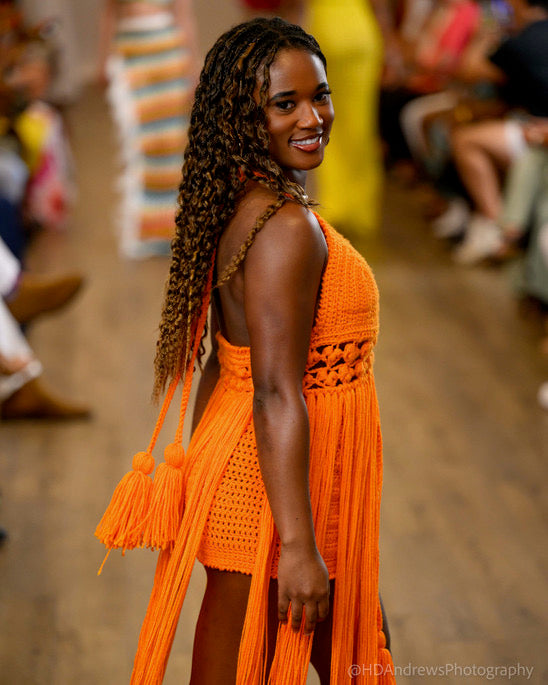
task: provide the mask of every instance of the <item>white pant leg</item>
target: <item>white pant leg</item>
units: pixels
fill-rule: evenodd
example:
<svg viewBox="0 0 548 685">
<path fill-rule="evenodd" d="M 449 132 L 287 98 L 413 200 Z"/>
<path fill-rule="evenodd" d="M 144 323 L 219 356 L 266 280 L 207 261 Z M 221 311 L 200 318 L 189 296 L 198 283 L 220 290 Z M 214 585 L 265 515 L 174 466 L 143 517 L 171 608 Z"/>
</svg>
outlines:
<svg viewBox="0 0 548 685">
<path fill-rule="evenodd" d="M 424 132 L 424 120 L 426 116 L 432 113 L 453 109 L 456 105 L 459 99 L 455 91 L 444 91 L 436 94 L 422 96 L 412 100 L 403 107 L 400 114 L 400 124 L 406 140 L 414 159 L 422 163 L 427 158 L 429 153 L 427 141 Z"/>
<path fill-rule="evenodd" d="M 26 364 L 21 370 L 8 375 L 0 374 L 0 401 L 4 400 L 29 381 L 39 376 L 42 371 L 42 366 L 39 361 L 35 359 L 32 351 L 20 329 L 18 324 L 11 314 L 4 301 L 0 298 L 0 353 L 5 359 L 10 360 L 18 359 L 23 360 L 28 360 Z"/>
<path fill-rule="evenodd" d="M 17 153 L 6 149 L 0 149 L 0 188 L 2 193 L 2 197 L 14 204 L 20 204 L 23 199 L 29 174 L 27 166 L 22 160 Z"/>
<path fill-rule="evenodd" d="M 548 268 L 548 222 L 540 229 L 538 241 L 539 241 L 539 247 L 543 256 L 545 262 Z"/>
<path fill-rule="evenodd" d="M 527 149 L 527 141 L 526 143 L 522 122 L 516 119 L 507 119 L 505 122 L 504 135 L 508 153 L 513 162 L 518 159 L 524 154 Z"/>
<path fill-rule="evenodd" d="M 21 270 L 20 263 L 11 252 L 5 244 L 3 240 L 0 237 L 0 296 L 5 297 L 12 291 L 16 284 Z"/>
</svg>

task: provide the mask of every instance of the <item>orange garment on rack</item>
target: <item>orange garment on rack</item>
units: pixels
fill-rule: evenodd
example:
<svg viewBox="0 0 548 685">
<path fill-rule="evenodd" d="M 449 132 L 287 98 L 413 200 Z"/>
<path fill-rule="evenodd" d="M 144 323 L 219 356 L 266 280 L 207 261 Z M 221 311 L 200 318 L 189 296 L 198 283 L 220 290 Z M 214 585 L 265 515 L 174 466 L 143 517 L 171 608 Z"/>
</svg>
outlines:
<svg viewBox="0 0 548 685">
<path fill-rule="evenodd" d="M 370 267 L 348 242 L 318 216 L 328 246 L 328 259 L 322 278 L 315 322 L 312 331 L 303 388 L 310 424 L 310 490 L 317 545 L 335 582 L 331 683 L 338 684 L 350 681 L 349 668 L 358 663 L 361 674 L 351 679 L 361 683 L 395 684 L 391 654 L 386 650 L 378 594 L 378 547 L 382 470 L 382 449 L 378 407 L 372 368 L 373 350 L 378 335 L 378 292 Z M 269 581 L 276 574 L 279 542 L 259 471 L 252 416 L 253 389 L 249 348 L 233 346 L 219 334 L 220 377 L 192 438 L 184 464 L 185 494 L 184 512 L 175 542 L 161 551 L 149 606 L 141 632 L 132 678 L 133 685 L 158 685 L 162 682 L 178 619 L 196 557 L 214 567 L 253 574 L 239 656 L 237 681 L 239 685 L 264 684 L 265 646 Z M 313 638 L 291 630 L 289 624 L 279 626 L 276 650 L 269 680 L 273 685 L 305 685 Z"/>
</svg>

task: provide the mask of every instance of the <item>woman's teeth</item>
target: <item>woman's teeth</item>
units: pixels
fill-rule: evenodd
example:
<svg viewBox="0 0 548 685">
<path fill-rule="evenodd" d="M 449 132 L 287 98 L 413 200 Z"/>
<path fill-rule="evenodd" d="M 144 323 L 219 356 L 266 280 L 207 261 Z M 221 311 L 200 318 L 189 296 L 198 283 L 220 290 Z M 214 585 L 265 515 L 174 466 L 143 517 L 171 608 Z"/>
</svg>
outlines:
<svg viewBox="0 0 548 685">
<path fill-rule="evenodd" d="M 290 142 L 292 146 L 300 148 L 311 148 L 319 146 L 321 139 L 321 135 L 317 134 L 317 135 L 304 139 L 292 140 Z"/>
</svg>

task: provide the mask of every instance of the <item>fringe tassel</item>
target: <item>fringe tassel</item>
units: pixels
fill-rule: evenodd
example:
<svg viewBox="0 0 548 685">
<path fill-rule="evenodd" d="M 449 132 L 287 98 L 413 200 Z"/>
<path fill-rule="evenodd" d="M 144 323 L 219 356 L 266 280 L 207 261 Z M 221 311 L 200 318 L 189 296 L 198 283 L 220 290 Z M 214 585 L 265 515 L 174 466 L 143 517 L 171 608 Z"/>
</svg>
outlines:
<svg viewBox="0 0 548 685">
<path fill-rule="evenodd" d="M 359 466 L 368 456 L 360 453 L 354 465 L 354 452 L 359 438 L 357 422 L 350 422 L 347 417 L 353 417 L 357 404 L 360 409 L 358 421 L 363 421 L 364 404 L 356 399 L 356 392 L 361 392 L 360 388 L 344 394 L 341 398 L 342 406 L 339 410 L 345 418 L 342 423 L 340 441 L 341 485 L 341 495 L 339 520 L 335 598 L 333 606 L 333 627 L 331 673 L 331 681 L 335 683 L 345 682 L 348 677 L 347 669 L 349 664 L 361 662 L 356 658 L 355 641 L 358 613 L 358 555 L 362 543 L 353 536 L 360 533 L 358 516 L 362 505 L 360 501 L 366 486 L 364 475 Z"/>
<path fill-rule="evenodd" d="M 377 639 L 378 653 L 376 667 L 376 673 L 378 677 L 377 681 L 377 685 L 396 685 L 394 669 L 391 655 L 388 649 L 386 649 L 386 638 L 383 629 L 383 620 L 380 601 L 377 606 Z"/>
<path fill-rule="evenodd" d="M 172 550 L 161 551 L 155 583 L 141 632 L 130 685 L 160 685 L 163 679 L 178 620 L 212 501 L 229 458 L 252 417 L 252 393 L 242 402 L 242 394 L 238 392 L 239 406 L 234 412 L 235 400 L 217 385 L 206 408 L 201 424 L 209 429 L 204 431 L 196 430 L 188 450 L 186 470 L 191 473 L 194 453 L 201 454 L 204 450 L 211 455 L 211 461 L 203 460 L 200 471 L 192 474 L 192 488 L 187 488 L 186 503 L 181 524 Z M 230 416 L 230 421 L 221 432 L 212 419 L 213 416 Z"/>
<path fill-rule="evenodd" d="M 150 476 L 154 468 L 154 458 L 150 452 L 139 452 L 133 457 L 132 470 L 124 476 L 114 491 L 112 498 L 95 532 L 96 537 L 110 549 L 117 548 L 124 550 L 142 546 L 142 525 L 147 515 L 151 497 L 152 483 Z"/>
<path fill-rule="evenodd" d="M 192 339 L 190 359 L 184 377 L 178 426 L 173 443 L 167 446 L 164 452 L 165 461 L 156 470 L 153 485 L 150 510 L 143 537 L 145 544 L 153 549 L 172 549 L 183 517 L 185 478 L 185 454 L 182 445 L 184 422 L 191 391 L 194 368 L 207 318 L 212 284 L 213 266 L 209 274 L 198 320 L 192 330 Z"/>
<path fill-rule="evenodd" d="M 165 448 L 164 455 L 165 461 L 158 465 L 153 481 L 150 508 L 143 535 L 143 544 L 153 549 L 170 549 L 175 541 L 181 522 L 183 511 L 185 478 L 183 469 L 185 454 L 181 444 L 172 443 Z"/>
<path fill-rule="evenodd" d="M 153 449 L 180 377 L 176 376 L 171 383 L 165 398 L 147 451 L 138 453 L 133 457 L 132 471 L 127 473 L 122 479 L 116 488 L 110 503 L 97 528 L 95 534 L 108 549 L 119 548 L 123 550 L 144 546 L 144 528 L 149 515 L 149 509 L 152 496 L 153 484 L 150 475 L 154 469 L 155 463 L 152 454 Z"/>
<path fill-rule="evenodd" d="M 162 683 L 178 620 L 198 550 L 203 529 L 207 520 L 210 505 L 215 491 L 213 487 L 202 493 L 202 497 L 189 503 L 178 538 L 171 553 L 163 549 L 162 555 L 169 555 L 167 566 L 158 573 L 158 581 L 154 588 L 140 636 L 131 679 L 131 685 L 158 685 Z M 214 479 L 215 486 L 219 479 Z"/>
<path fill-rule="evenodd" d="M 331 683 L 348 682 L 348 666 L 353 663 L 371 664 L 371 675 L 362 676 L 361 682 L 379 685 L 394 685 L 392 659 L 384 644 L 384 634 L 377 628 L 378 588 L 378 517 L 380 486 L 378 451 L 379 420 L 372 375 L 344 393 L 312 393 L 307 397 L 311 434 L 311 499 L 315 521 L 325 521 L 333 484 L 333 449 L 337 445 L 341 491 L 335 600 L 332 608 L 334 625 L 331 660 Z M 161 553 L 154 587 L 140 638 L 131 681 L 132 685 L 161 685 L 180 613 L 211 504 L 228 460 L 252 416 L 252 391 L 243 402 L 241 392 L 224 387 L 220 382 L 213 393 L 201 423 L 192 439 L 184 469 L 189 475 L 186 497 L 186 506 L 174 546 Z M 259 543 L 238 658 L 237 685 L 263 685 L 266 681 L 269 583 L 276 532 L 266 497 L 261 519 Z M 305 685 L 312 646 L 312 637 L 293 632 L 289 625 L 279 626 L 276 648 L 268 681 L 270 685 Z M 183 452 L 171 446 L 165 469 L 179 470 Z M 171 512 L 167 517 L 175 521 L 179 513 L 174 504 L 177 498 L 173 493 L 161 504 Z M 324 524 L 317 527 L 318 545 L 324 545 L 327 533 Z M 226 423 L 220 429 L 218 419 L 226 416 Z M 158 534 L 154 542 L 165 544 Z M 333 419 L 326 423 L 326 414 Z"/>
<path fill-rule="evenodd" d="M 162 405 L 147 451 L 137 453 L 133 460 L 133 470 L 125 475 L 116 488 L 110 503 L 94 534 L 110 549 L 117 548 L 124 550 L 142 546 L 169 549 L 174 543 L 181 520 L 184 501 L 184 451 L 182 447 L 183 426 L 192 384 L 193 371 L 208 313 L 215 260 L 213 256 L 199 316 L 191 332 L 191 359 L 186 368 L 178 427 L 174 442 L 165 449 L 165 462 L 158 467 L 153 483 L 149 475 L 154 469 L 154 460 L 152 453 L 176 389 L 181 378 L 179 373 L 172 379 Z"/>
<path fill-rule="evenodd" d="M 378 652 L 377 663 L 376 667 L 377 679 L 376 681 L 377 685 L 396 685 L 394 666 L 390 652 L 385 648 L 380 648 Z"/>
<path fill-rule="evenodd" d="M 276 650 L 269 677 L 268 685 L 285 685 L 289 682 L 293 685 L 306 685 L 307 676 L 311 652 L 313 635 L 304 635 L 304 619 L 301 625 L 300 631 L 296 632 L 290 627 L 290 617 L 287 624 L 279 624 L 276 645 Z"/>
<path fill-rule="evenodd" d="M 268 636 L 268 610 L 270 575 L 274 548 L 274 524 L 269 505 L 265 494 L 263 501 L 260 523 L 260 534 L 257 555 L 255 560 L 238 658 L 237 674 L 236 685 L 264 685 L 266 676 L 266 659 Z"/>
</svg>

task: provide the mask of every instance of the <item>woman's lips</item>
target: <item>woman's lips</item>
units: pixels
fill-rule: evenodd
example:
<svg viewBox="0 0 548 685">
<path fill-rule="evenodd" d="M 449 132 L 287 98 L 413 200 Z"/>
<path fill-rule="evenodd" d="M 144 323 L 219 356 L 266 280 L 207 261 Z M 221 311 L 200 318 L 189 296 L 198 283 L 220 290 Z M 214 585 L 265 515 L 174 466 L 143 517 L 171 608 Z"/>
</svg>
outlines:
<svg viewBox="0 0 548 685">
<path fill-rule="evenodd" d="M 302 151 L 307 152 L 314 152 L 320 147 L 322 138 L 321 134 L 315 134 L 315 135 L 300 139 L 290 139 L 290 145 Z"/>
</svg>

